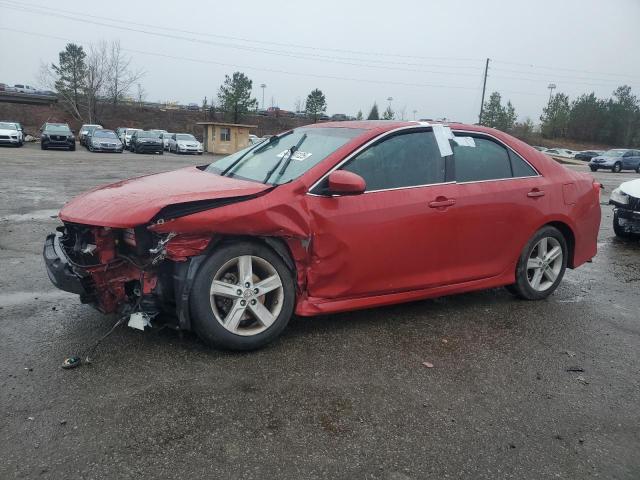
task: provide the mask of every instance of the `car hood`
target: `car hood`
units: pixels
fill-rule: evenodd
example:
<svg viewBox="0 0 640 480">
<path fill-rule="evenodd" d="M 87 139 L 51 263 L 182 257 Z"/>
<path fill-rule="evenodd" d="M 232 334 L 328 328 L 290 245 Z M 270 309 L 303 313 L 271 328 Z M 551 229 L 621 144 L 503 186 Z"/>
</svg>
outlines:
<svg viewBox="0 0 640 480">
<path fill-rule="evenodd" d="M 18 130 L 10 129 L 0 129 L 0 135 L 18 135 Z"/>
<path fill-rule="evenodd" d="M 622 183 L 618 188 L 624 193 L 632 197 L 636 198 L 640 198 L 640 179 L 636 179 Z"/>
<path fill-rule="evenodd" d="M 269 185 L 226 177 L 203 171 L 196 167 L 188 167 L 183 169 L 135 178 L 96 188 L 76 197 L 64 205 L 59 215 L 60 219 L 66 222 L 120 228 L 129 228 L 148 223 L 163 207 L 188 202 L 229 198 L 257 194 L 269 189 Z"/>
</svg>

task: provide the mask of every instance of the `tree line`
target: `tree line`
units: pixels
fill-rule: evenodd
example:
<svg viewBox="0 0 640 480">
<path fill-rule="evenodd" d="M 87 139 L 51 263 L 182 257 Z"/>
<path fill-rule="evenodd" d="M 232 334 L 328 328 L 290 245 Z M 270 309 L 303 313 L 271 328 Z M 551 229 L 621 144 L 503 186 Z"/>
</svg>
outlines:
<svg viewBox="0 0 640 480">
<path fill-rule="evenodd" d="M 144 99 L 144 90 L 139 82 L 146 72 L 142 70 L 134 70 L 131 64 L 131 58 L 124 54 L 118 40 L 108 43 L 103 41 L 89 46 L 88 52 L 80 45 L 69 43 L 59 54 L 58 64 L 41 65 L 40 79 L 41 83 L 56 91 L 59 103 L 78 121 L 94 123 L 98 120 L 105 105 L 110 104 L 115 107 L 128 98 L 134 86 L 137 85 L 137 95 L 140 102 Z"/>
<path fill-rule="evenodd" d="M 543 138 L 561 138 L 626 147 L 640 147 L 640 103 L 637 96 L 633 94 L 630 86 L 622 85 L 615 89 L 610 98 L 599 98 L 593 93 L 583 94 L 571 101 L 565 93 L 558 93 L 550 97 L 548 104 L 544 107 L 540 119 L 539 132 Z M 517 123 L 515 109 L 509 100 L 504 106 L 499 92 L 493 92 L 484 104 L 480 124 L 512 133 L 526 140 L 534 134 L 536 129 L 530 119 Z"/>
</svg>

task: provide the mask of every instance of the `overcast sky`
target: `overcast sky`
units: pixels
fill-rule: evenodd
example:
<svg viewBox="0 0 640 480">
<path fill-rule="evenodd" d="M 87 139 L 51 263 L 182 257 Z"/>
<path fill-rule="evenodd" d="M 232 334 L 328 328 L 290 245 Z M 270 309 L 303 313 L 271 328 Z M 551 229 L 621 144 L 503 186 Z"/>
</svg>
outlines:
<svg viewBox="0 0 640 480">
<path fill-rule="evenodd" d="M 329 114 L 340 113 L 355 115 L 360 108 L 366 115 L 375 100 L 383 110 L 391 96 L 394 110 L 405 109 L 406 118 L 435 118 L 443 117 L 464 122 L 477 122 L 485 58 L 491 58 L 486 94 L 496 90 L 512 101 L 520 118 L 531 117 L 536 123 L 549 94 L 547 87 L 551 81 L 571 97 L 590 91 L 607 98 L 617 85 L 628 83 L 640 96 L 640 0 L 475 0 L 357 1 L 335 0 L 286 2 L 282 0 L 230 2 L 189 1 L 173 2 L 132 1 L 82 2 L 68 0 L 15 2 L 0 0 L 0 82 L 37 84 L 40 62 L 55 63 L 68 38 L 87 47 L 90 42 L 119 40 L 137 67 L 147 71 L 142 81 L 149 101 L 177 100 L 184 104 L 215 95 L 225 75 L 240 69 L 253 80 L 254 96 L 262 103 L 261 83 L 265 83 L 265 107 L 274 105 L 293 110 L 297 98 L 304 98 L 314 88 L 320 88 L 326 95 Z"/>
</svg>

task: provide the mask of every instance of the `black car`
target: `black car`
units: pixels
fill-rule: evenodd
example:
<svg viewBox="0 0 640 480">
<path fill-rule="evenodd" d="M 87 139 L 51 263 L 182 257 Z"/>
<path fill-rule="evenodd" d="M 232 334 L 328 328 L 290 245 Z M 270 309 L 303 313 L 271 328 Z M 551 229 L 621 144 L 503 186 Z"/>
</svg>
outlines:
<svg viewBox="0 0 640 480">
<path fill-rule="evenodd" d="M 90 133 L 85 136 L 85 143 L 90 152 L 108 152 L 123 153 L 123 145 L 122 143 L 114 131 L 105 129 L 95 129 Z"/>
<path fill-rule="evenodd" d="M 156 132 L 146 131 L 136 131 L 132 136 L 129 144 L 129 148 L 132 153 L 158 153 L 162 155 L 164 152 L 164 145 L 160 134 Z"/>
<path fill-rule="evenodd" d="M 45 150 L 49 148 L 63 148 L 71 151 L 75 150 L 76 146 L 74 133 L 66 123 L 45 123 L 41 129 L 41 149 Z"/>
<path fill-rule="evenodd" d="M 591 151 L 587 150 L 589 151 L 582 151 L 575 154 L 574 158 L 578 160 L 589 161 L 593 158 L 601 154 L 603 152 L 597 151 Z"/>
</svg>

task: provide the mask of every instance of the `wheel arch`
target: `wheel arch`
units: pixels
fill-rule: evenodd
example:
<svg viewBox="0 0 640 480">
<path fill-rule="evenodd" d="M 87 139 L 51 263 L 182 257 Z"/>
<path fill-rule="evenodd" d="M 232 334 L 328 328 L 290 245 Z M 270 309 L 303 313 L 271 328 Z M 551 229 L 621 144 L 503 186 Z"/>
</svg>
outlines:
<svg viewBox="0 0 640 480">
<path fill-rule="evenodd" d="M 559 230 L 562 234 L 567 244 L 568 253 L 567 266 L 570 268 L 574 268 L 575 241 L 575 234 L 572 229 L 567 223 L 558 220 L 547 223 L 543 226 L 551 226 Z"/>
<path fill-rule="evenodd" d="M 213 235 L 212 240 L 202 254 L 189 258 L 187 262 L 180 262 L 175 264 L 174 285 L 174 291 L 179 328 L 185 330 L 192 330 L 189 299 L 195 278 L 205 260 L 220 246 L 243 241 L 259 243 L 269 248 L 277 254 L 289 270 L 300 294 L 300 289 L 297 265 L 289 245 L 285 239 L 277 237 L 242 235 L 232 235 Z"/>
</svg>

